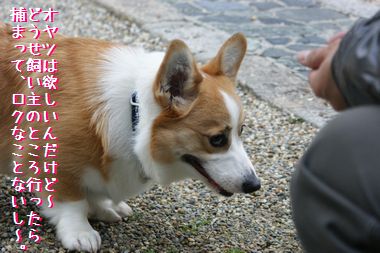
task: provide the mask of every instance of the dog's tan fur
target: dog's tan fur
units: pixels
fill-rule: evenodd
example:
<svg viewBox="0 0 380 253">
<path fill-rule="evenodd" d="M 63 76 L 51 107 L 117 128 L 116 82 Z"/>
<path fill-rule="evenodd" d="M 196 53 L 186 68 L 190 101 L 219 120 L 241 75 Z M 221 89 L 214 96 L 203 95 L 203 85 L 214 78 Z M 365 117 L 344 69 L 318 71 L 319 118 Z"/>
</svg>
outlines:
<svg viewBox="0 0 380 253">
<path fill-rule="evenodd" d="M 45 59 L 58 59 L 58 72 L 54 75 L 59 78 L 58 90 L 53 91 L 40 87 L 35 87 L 32 91 L 27 87 L 26 82 L 20 76 L 43 77 L 44 73 L 28 72 L 24 63 L 22 73 L 17 71 L 12 60 L 26 60 L 31 57 L 28 53 L 22 54 L 14 46 L 18 44 L 23 44 L 27 45 L 31 42 L 37 42 L 32 37 L 32 33 L 28 32 L 24 33 L 25 38 L 18 40 L 12 39 L 12 32 L 9 26 L 2 25 L 0 29 L 1 36 L 0 43 L 1 58 L 0 63 L 0 151 L 2 159 L 2 166 L 9 162 L 10 158 L 16 161 L 21 161 L 25 164 L 24 168 L 25 176 L 34 176 L 27 170 L 28 160 L 35 160 L 42 165 L 44 160 L 42 150 L 35 150 L 28 144 L 44 145 L 47 141 L 31 141 L 27 139 L 21 143 L 25 150 L 16 150 L 12 144 L 18 144 L 11 135 L 11 129 L 14 125 L 15 118 L 11 116 L 14 110 L 26 112 L 33 110 L 55 112 L 60 116 L 58 121 L 53 120 L 49 123 L 32 123 L 25 120 L 19 127 L 27 131 L 30 126 L 41 130 L 39 137 L 48 126 L 52 127 L 54 135 L 58 137 L 58 141 L 49 141 L 59 145 L 58 154 L 55 160 L 59 163 L 59 170 L 56 176 L 59 180 L 55 187 L 55 200 L 77 200 L 83 198 L 80 184 L 81 176 L 85 167 L 89 163 L 100 170 L 102 176 L 107 180 L 107 171 L 106 166 L 109 159 L 104 151 L 101 138 L 96 132 L 94 126 L 90 123 L 93 112 L 97 105 L 89 99 L 98 93 L 94 85 L 98 80 L 100 76 L 99 64 L 101 60 L 100 54 L 105 50 L 110 47 L 110 43 L 90 39 L 76 38 L 67 38 L 63 36 L 56 36 L 54 40 L 49 39 L 46 35 L 41 35 L 39 43 L 57 44 L 57 48 L 54 54 L 50 57 L 42 55 L 38 58 Z M 51 93 L 53 100 L 57 102 L 57 106 L 52 107 L 44 106 L 37 106 L 33 107 L 21 106 L 17 107 L 12 105 L 12 94 L 17 93 L 31 94 L 32 92 L 43 97 L 46 92 Z M 39 155 L 39 159 L 28 159 L 29 152 Z M 23 155 L 25 159 L 9 156 L 13 152 Z M 41 173 L 39 178 L 52 177 L 52 175 Z"/>
</svg>

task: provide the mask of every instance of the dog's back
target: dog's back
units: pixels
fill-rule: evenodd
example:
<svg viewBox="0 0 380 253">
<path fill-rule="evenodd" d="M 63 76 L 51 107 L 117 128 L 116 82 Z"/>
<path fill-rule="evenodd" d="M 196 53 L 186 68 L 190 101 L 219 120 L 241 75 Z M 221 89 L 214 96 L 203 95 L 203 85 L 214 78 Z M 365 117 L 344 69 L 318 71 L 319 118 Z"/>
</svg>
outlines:
<svg viewBox="0 0 380 253">
<path fill-rule="evenodd" d="M 97 93 L 95 84 L 100 76 L 97 68 L 101 59 L 101 54 L 110 44 L 85 38 L 76 39 L 55 35 L 54 39 L 49 38 L 46 33 L 42 33 L 38 39 L 33 39 L 34 33 L 27 31 L 21 34 L 25 37 L 18 40 L 12 38 L 12 27 L 7 24 L 0 23 L 0 173 L 6 173 L 12 163 L 12 153 L 16 152 L 28 154 L 26 148 L 22 151 L 17 150 L 13 144 L 18 144 L 12 135 L 11 129 L 16 125 L 22 129 L 27 130 L 31 127 L 39 129 L 40 134 L 45 131 L 47 127 L 52 127 L 54 135 L 59 136 L 60 153 L 70 152 L 69 158 L 75 163 L 75 155 L 79 155 L 91 157 L 99 152 L 91 152 L 93 147 L 85 146 L 89 139 L 94 139 L 96 135 L 90 125 L 92 109 L 89 93 Z M 20 94 L 31 95 L 32 93 L 41 97 L 41 103 L 44 104 L 45 93 L 51 94 L 51 100 L 56 101 L 58 106 L 54 107 L 44 105 L 40 106 L 14 106 L 12 100 L 12 94 Z M 58 63 L 58 71 L 54 73 L 46 73 L 27 71 L 26 64 L 29 58 L 50 61 L 54 58 Z M 41 56 L 34 56 L 28 52 L 21 52 L 15 45 L 23 45 L 28 49 L 31 43 L 57 45 L 56 49 L 51 56 L 46 56 L 46 51 L 41 51 Z M 24 118 L 29 111 L 48 112 L 51 118 L 52 112 L 58 113 L 59 121 L 52 120 L 47 124 L 43 122 L 29 122 Z M 45 75 L 53 75 L 58 79 L 57 90 L 50 90 L 35 83 L 37 79 L 42 80 Z M 17 110 L 23 112 L 23 120 L 19 125 L 15 123 L 16 118 L 11 115 Z M 33 79 L 34 89 L 29 88 L 26 80 L 29 76 Z M 17 71 L 15 60 L 24 61 L 20 66 L 21 72 Z M 27 146 L 30 141 L 28 137 L 22 144 Z M 34 144 L 43 145 L 41 141 L 35 141 Z M 76 150 L 66 150 L 71 148 L 76 146 Z"/>
</svg>

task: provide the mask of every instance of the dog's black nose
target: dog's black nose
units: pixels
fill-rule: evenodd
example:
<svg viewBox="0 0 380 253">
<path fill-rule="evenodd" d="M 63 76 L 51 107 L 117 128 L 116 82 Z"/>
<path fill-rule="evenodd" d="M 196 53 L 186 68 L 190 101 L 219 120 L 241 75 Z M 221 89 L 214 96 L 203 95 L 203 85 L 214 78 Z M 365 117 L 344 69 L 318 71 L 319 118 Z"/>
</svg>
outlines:
<svg viewBox="0 0 380 253">
<path fill-rule="evenodd" d="M 243 193 L 251 193 L 260 189 L 261 188 L 261 184 L 259 179 L 256 177 L 248 179 L 242 184 Z"/>
</svg>

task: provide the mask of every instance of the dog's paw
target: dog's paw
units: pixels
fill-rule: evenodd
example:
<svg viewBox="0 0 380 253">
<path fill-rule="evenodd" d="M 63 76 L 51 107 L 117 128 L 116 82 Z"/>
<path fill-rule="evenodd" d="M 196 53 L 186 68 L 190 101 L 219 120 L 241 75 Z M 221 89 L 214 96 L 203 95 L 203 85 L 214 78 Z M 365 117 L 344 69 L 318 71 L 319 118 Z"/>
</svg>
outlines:
<svg viewBox="0 0 380 253">
<path fill-rule="evenodd" d="M 132 215 L 133 212 L 131 208 L 128 204 L 123 201 L 122 201 L 118 204 L 113 206 L 115 206 L 115 211 L 122 217 L 126 217 Z"/>
<path fill-rule="evenodd" d="M 112 206 L 108 206 L 110 207 L 105 207 L 97 209 L 95 213 L 89 217 L 91 218 L 92 219 L 93 219 L 110 223 L 119 221 L 122 219 L 121 217 Z"/>
<path fill-rule="evenodd" d="M 58 236 L 60 239 L 64 247 L 70 250 L 73 250 L 89 252 L 93 253 L 97 252 L 100 248 L 101 244 L 101 240 L 100 236 L 98 232 L 91 228 L 90 230 L 68 231 L 66 231 L 58 232 Z"/>
<path fill-rule="evenodd" d="M 49 218 L 49 222 L 55 225 L 57 236 L 64 247 L 70 250 L 73 250 L 89 252 L 96 252 L 100 249 L 101 243 L 101 239 L 98 232 L 94 230 L 88 221 L 87 217 L 88 213 L 88 202 L 85 200 L 78 200 L 80 201 L 66 202 L 56 202 L 54 208 L 49 208 L 44 206 L 42 210 L 45 216 Z"/>
<path fill-rule="evenodd" d="M 132 214 L 132 210 L 125 202 L 121 201 L 120 203 L 116 204 L 111 200 L 109 199 L 103 199 L 99 200 L 100 199 L 91 202 L 90 206 L 91 210 L 90 215 L 89 214 L 90 219 L 93 219 L 106 222 L 115 222 L 119 221 L 124 217 L 128 216 Z"/>
</svg>

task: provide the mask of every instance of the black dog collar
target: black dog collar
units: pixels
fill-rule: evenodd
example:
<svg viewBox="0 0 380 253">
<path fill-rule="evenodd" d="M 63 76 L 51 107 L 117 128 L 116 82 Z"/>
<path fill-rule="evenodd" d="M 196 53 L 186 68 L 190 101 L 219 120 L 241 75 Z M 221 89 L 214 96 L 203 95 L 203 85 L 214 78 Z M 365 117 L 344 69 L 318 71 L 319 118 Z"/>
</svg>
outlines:
<svg viewBox="0 0 380 253">
<path fill-rule="evenodd" d="M 131 116 L 132 128 L 133 132 L 135 132 L 138 124 L 139 122 L 139 105 L 138 101 L 137 92 L 134 92 L 132 95 L 130 102 L 131 106 Z"/>
</svg>

